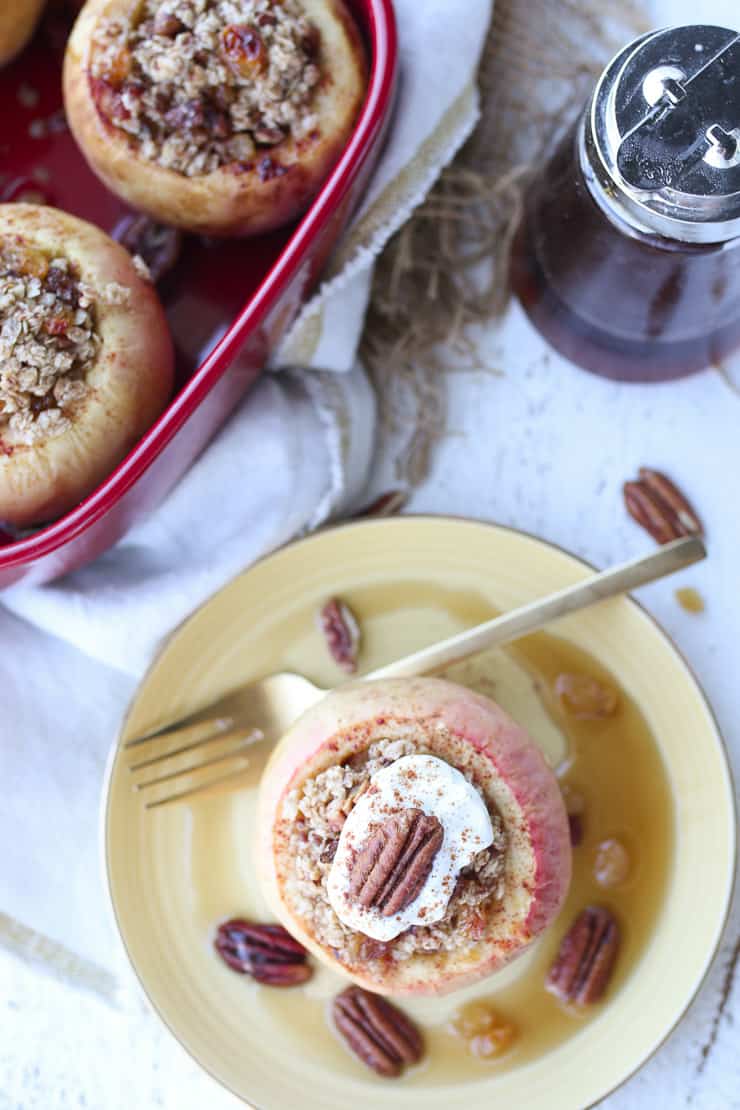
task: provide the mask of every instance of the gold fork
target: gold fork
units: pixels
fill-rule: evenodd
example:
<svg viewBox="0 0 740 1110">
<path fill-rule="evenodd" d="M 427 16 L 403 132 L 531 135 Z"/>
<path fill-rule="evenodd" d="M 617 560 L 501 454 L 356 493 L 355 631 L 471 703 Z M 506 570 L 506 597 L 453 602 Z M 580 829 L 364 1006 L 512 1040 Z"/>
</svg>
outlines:
<svg viewBox="0 0 740 1110">
<path fill-rule="evenodd" d="M 248 765 L 247 751 L 256 744 L 273 744 L 304 711 L 328 693 L 301 675 L 286 672 L 268 675 L 232 692 L 203 709 L 123 744 L 132 757 L 128 768 L 135 775 L 134 789 L 144 792 L 163 787 L 156 798 L 145 803 L 147 808 L 154 808 L 183 799 L 243 775 Z M 509 643 L 561 617 L 667 576 L 706 557 L 704 542 L 697 535 L 675 540 L 654 552 L 605 571 L 447 639 L 361 677 L 365 680 L 416 675 L 438 670 L 482 650 Z M 197 761 L 165 770 L 161 765 L 194 752 Z M 204 780 L 199 772 L 222 767 L 226 769 Z M 149 756 L 149 746 L 161 740 L 165 749 Z M 209 745 L 215 750 L 219 740 L 228 745 L 224 751 L 208 754 Z M 178 780 L 187 780 L 180 790 Z"/>
</svg>

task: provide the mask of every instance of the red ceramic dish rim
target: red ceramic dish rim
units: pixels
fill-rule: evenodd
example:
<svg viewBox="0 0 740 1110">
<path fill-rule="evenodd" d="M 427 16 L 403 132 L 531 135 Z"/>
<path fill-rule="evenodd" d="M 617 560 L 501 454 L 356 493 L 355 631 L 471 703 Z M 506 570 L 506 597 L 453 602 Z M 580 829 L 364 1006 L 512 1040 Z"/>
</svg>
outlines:
<svg viewBox="0 0 740 1110">
<path fill-rule="evenodd" d="M 392 0 L 368 0 L 368 17 L 373 56 L 366 101 L 350 141 L 340 160 L 270 271 L 222 338 L 145 436 L 96 491 L 58 521 L 31 536 L 14 542 L 0 550 L 0 567 L 10 567 L 37 559 L 52 552 L 73 539 L 106 513 L 141 476 L 201 402 L 238 353 L 246 337 L 280 295 L 307 253 L 316 234 L 342 202 L 384 120 L 393 91 L 397 60 L 397 35 Z"/>
</svg>

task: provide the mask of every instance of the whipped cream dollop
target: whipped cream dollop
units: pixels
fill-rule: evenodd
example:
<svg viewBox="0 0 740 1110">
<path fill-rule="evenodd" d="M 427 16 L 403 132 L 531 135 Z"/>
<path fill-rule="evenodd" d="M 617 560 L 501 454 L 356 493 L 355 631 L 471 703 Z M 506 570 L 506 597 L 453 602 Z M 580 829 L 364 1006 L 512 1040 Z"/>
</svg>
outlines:
<svg viewBox="0 0 740 1110">
<path fill-rule="evenodd" d="M 480 795 L 458 770 L 439 758 L 427 755 L 413 755 L 400 758 L 371 777 L 369 789 L 360 797 L 345 821 L 327 883 L 329 901 L 337 916 L 348 928 L 380 941 L 389 941 L 413 925 L 429 925 L 443 918 L 461 870 L 471 863 L 476 854 L 493 843 L 493 831 L 490 816 Z M 406 809 L 417 809 L 440 820 L 444 835 L 442 845 L 434 858 L 431 870 L 419 894 L 408 906 L 389 916 L 384 916 L 377 907 L 363 908 L 349 893 L 352 866 L 357 855 L 377 828 L 393 814 Z"/>
</svg>

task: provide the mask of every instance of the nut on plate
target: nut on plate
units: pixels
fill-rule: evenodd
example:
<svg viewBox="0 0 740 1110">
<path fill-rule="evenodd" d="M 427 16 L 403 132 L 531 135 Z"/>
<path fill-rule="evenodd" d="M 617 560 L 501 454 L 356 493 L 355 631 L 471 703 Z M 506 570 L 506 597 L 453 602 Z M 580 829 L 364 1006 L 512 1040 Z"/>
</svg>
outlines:
<svg viewBox="0 0 740 1110">
<path fill-rule="evenodd" d="M 279 987 L 295 986 L 307 981 L 312 976 L 312 968 L 308 962 L 306 950 L 280 925 L 254 923 L 236 917 L 223 923 L 218 927 L 213 946 L 226 964 L 237 972 L 249 975 L 260 983 Z"/>
<path fill-rule="evenodd" d="M 615 917 L 608 909 L 598 906 L 589 906 L 582 911 L 562 940 L 555 960 L 551 967 L 546 980 L 546 989 L 563 1002 L 580 1006 L 591 1005 L 601 1000 L 612 976 L 620 943 L 620 930 Z"/>
<path fill-rule="evenodd" d="M 352 985 L 334 998 L 332 1013 L 335 1026 L 347 1045 L 364 1064 L 379 1075 L 386 1077 L 398 1077 L 406 1066 L 418 1063 L 423 1054 L 423 1041 L 420 1031 L 411 1019 L 386 999 Z"/>
<path fill-rule="evenodd" d="M 336 664 L 349 674 L 356 672 L 361 636 L 359 622 L 350 607 L 342 599 L 332 598 L 321 609 L 318 616 L 320 627 L 324 635 L 329 651 Z"/>
<path fill-rule="evenodd" d="M 600 720 L 613 716 L 617 711 L 619 704 L 619 694 L 615 688 L 592 676 L 584 673 L 561 673 L 556 678 L 554 684 L 554 692 L 559 703 L 566 715 L 578 720 Z"/>
</svg>

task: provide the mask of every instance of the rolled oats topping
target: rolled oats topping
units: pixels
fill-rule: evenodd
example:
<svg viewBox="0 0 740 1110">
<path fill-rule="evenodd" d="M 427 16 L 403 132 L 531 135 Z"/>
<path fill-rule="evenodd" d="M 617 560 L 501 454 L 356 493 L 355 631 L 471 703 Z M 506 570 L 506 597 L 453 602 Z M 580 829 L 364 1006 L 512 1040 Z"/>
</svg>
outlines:
<svg viewBox="0 0 740 1110">
<path fill-rule="evenodd" d="M 367 798 L 371 779 L 380 771 L 412 756 L 443 756 L 444 742 L 436 749 L 435 736 L 426 744 L 400 734 L 376 740 L 345 763 L 331 766 L 292 791 L 286 799 L 283 812 L 286 823 L 291 872 L 285 878 L 284 892 L 294 911 L 309 924 L 314 936 L 347 966 L 376 961 L 403 960 L 417 952 L 440 953 L 470 949 L 484 936 L 489 916 L 500 906 L 505 887 L 506 833 L 500 816 L 477 782 L 474 753 L 467 765 L 456 768 L 481 797 L 490 819 L 492 843 L 474 855 L 458 875 L 442 917 L 429 924 L 416 923 L 388 939 L 379 940 L 348 926 L 337 914 L 332 904 L 330 877 L 345 823 L 360 798 Z"/>
<path fill-rule="evenodd" d="M 15 441 L 28 445 L 63 433 L 70 425 L 70 410 L 87 395 L 86 374 L 98 355 L 101 342 L 96 326 L 94 297 L 91 290 L 80 280 L 73 266 L 63 257 L 46 257 L 38 251 L 20 258 L 9 252 L 0 252 L 0 433 L 4 426 L 13 432 Z"/>
<path fill-rule="evenodd" d="M 119 18 L 100 21 L 93 40 L 91 75 L 98 108 L 113 125 L 137 139 L 141 157 L 187 176 L 206 174 L 226 165 L 250 166 L 265 161 L 267 177 L 276 174 L 268 150 L 289 135 L 300 140 L 318 125 L 311 101 L 322 76 L 318 62 L 320 36 L 316 27 L 306 18 L 300 0 L 144 0 L 127 21 Z"/>
</svg>

